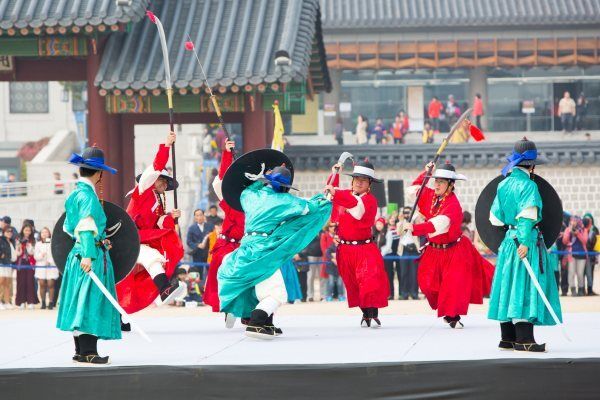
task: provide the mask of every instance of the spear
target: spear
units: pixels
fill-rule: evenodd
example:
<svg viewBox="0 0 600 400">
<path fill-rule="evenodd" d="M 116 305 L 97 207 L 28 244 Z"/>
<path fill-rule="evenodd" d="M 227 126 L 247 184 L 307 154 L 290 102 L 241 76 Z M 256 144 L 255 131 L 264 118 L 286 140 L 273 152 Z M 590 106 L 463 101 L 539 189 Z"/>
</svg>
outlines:
<svg viewBox="0 0 600 400">
<path fill-rule="evenodd" d="M 172 84 L 170 71 L 169 56 L 165 33 L 161 21 L 155 14 L 148 10 L 147 9 L 146 14 L 151 21 L 153 23 L 157 26 L 163 55 L 163 61 L 165 73 L 166 89 L 168 104 L 170 131 L 174 133 L 174 119 L 173 96 Z M 176 182 L 176 158 L 175 143 L 171 146 L 172 160 L 173 178 Z M 173 191 L 174 208 L 178 209 L 177 187 L 175 187 Z M 174 222 L 177 223 L 177 218 Z"/>
<path fill-rule="evenodd" d="M 219 126 L 224 132 L 226 136 L 227 140 L 231 140 L 230 135 L 225 125 L 219 105 L 217 99 L 212 90 L 211 86 L 210 86 L 202 64 L 200 60 L 194 44 L 189 34 L 187 34 L 188 40 L 185 44 L 185 50 L 193 52 L 201 71 L 203 79 L 207 89 L 208 89 L 210 98 L 219 121 Z M 233 155 L 235 159 L 235 154 L 232 149 Z"/>
</svg>

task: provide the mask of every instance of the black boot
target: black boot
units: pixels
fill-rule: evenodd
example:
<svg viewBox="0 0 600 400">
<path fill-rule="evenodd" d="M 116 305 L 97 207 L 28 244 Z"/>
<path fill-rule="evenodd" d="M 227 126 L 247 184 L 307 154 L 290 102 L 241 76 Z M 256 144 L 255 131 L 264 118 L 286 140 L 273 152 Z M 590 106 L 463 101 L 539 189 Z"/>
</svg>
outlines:
<svg viewBox="0 0 600 400">
<path fill-rule="evenodd" d="M 516 341 L 514 345 L 514 351 L 533 352 L 546 352 L 546 348 L 545 344 L 537 344 L 535 341 L 533 331 L 534 327 L 532 323 L 524 322 L 519 322 L 515 324 L 516 337 Z"/>
<path fill-rule="evenodd" d="M 578 290 L 577 296 L 583 296 L 585 295 L 584 291 L 584 287 L 579 287 Z"/>
<path fill-rule="evenodd" d="M 587 296 L 595 296 L 597 295 L 593 290 L 591 286 L 590 285 L 587 289 Z"/>
<path fill-rule="evenodd" d="M 42 310 L 47 308 L 45 300 L 42 300 L 41 310 L 42 308 Z"/>
<path fill-rule="evenodd" d="M 371 314 L 372 322 L 371 327 L 374 328 L 379 328 L 381 327 L 381 323 L 378 317 L 378 308 L 371 308 Z"/>
<path fill-rule="evenodd" d="M 75 353 L 72 359 L 74 361 L 78 361 L 81 352 L 80 348 L 79 337 L 75 336 L 74 335 Z"/>
<path fill-rule="evenodd" d="M 53 310 L 55 306 L 54 302 L 50 302 L 48 306 L 48 310 Z"/>
<path fill-rule="evenodd" d="M 461 317 L 458 315 L 456 316 L 446 316 L 444 317 L 444 321 L 449 324 L 450 327 L 454 329 L 463 329 L 464 325 L 460 322 Z"/>
<path fill-rule="evenodd" d="M 121 327 L 121 331 L 126 332 L 130 332 L 131 330 L 131 324 L 129 323 L 123 323 L 122 318 L 122 316 L 120 320 Z"/>
<path fill-rule="evenodd" d="M 275 334 L 275 336 L 279 336 L 283 333 L 281 329 L 277 327 L 274 326 L 273 317 L 275 315 L 271 314 L 268 318 L 266 324 L 266 326 L 274 330 Z"/>
<path fill-rule="evenodd" d="M 80 355 L 77 360 L 79 363 L 97 365 L 106 365 L 109 361 L 109 357 L 99 357 L 97 350 L 97 342 L 98 338 L 96 336 L 85 334 L 79 336 L 80 351 Z"/>
<path fill-rule="evenodd" d="M 246 336 L 261 339 L 271 339 L 275 338 L 275 332 L 272 328 L 267 326 L 267 322 L 269 315 L 264 311 L 259 309 L 255 309 L 251 314 L 251 318 L 246 329 Z"/>
<path fill-rule="evenodd" d="M 516 335 L 515 326 L 512 322 L 506 322 L 500 323 L 501 333 L 501 340 L 498 346 L 501 350 L 513 350 L 516 339 Z"/>
<path fill-rule="evenodd" d="M 363 308 L 361 307 L 363 314 L 360 325 L 362 326 L 360 327 L 370 327 L 371 325 L 371 312 L 369 308 Z"/>
<path fill-rule="evenodd" d="M 153 281 L 155 285 L 158 289 L 160 293 L 161 302 L 164 304 L 173 301 L 177 297 L 181 296 L 185 290 L 185 286 L 179 284 L 179 282 L 175 282 L 174 284 L 170 284 L 167 278 L 166 274 L 162 273 L 154 277 Z"/>
</svg>

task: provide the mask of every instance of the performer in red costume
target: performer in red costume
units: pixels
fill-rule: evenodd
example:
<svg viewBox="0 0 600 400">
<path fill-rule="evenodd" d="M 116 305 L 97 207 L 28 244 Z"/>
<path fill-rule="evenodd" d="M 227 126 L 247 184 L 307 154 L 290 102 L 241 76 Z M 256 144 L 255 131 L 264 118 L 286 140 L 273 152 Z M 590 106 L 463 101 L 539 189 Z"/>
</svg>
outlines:
<svg viewBox="0 0 600 400">
<path fill-rule="evenodd" d="M 417 205 L 426 222 L 418 224 L 405 223 L 405 231 L 412 231 L 413 236 L 427 236 L 428 242 L 419 263 L 418 276 L 419 285 L 433 309 L 438 311 L 438 317 L 443 317 L 450 327 L 460 329 L 464 327 L 459 316 L 467 314 L 469 304 L 482 304 L 484 296 L 490 293 L 494 267 L 480 255 L 468 238 L 462 235 L 461 225 L 464 213 L 454 190 L 455 180 L 466 180 L 466 176 L 456 173 L 454 166 L 448 163 L 437 168 L 431 177 L 435 180 L 432 188 L 425 186 Z M 408 190 L 409 194 L 417 194 L 429 168 L 434 166 L 431 162 Z"/>
<path fill-rule="evenodd" d="M 160 295 L 162 305 L 183 294 L 186 289 L 182 284 L 171 284 L 170 280 L 176 268 L 184 253 L 181 241 L 175 229 L 175 220 L 181 216 L 180 210 L 174 209 L 169 213 L 166 212 L 166 205 L 165 192 L 175 189 L 179 184 L 168 174 L 165 168 L 168 161 L 171 146 L 175 143 L 176 137 L 175 132 L 170 132 L 167 137 L 165 143 L 160 145 L 152 165 L 148 166 L 136 179 L 137 184 L 131 193 L 131 199 L 126 210 L 138 227 L 141 245 L 137 265 L 127 276 L 116 285 L 118 300 L 126 312 L 132 313 L 142 310 L 152 303 Z"/>
<path fill-rule="evenodd" d="M 332 200 L 334 208 L 332 214 L 332 222 L 338 222 L 337 234 L 339 242 L 337 250 L 337 260 L 339 271 L 347 290 L 348 307 L 360 307 L 363 312 L 361 326 L 368 327 L 380 327 L 381 323 L 378 317 L 378 309 L 388 306 L 389 288 L 388 278 L 384 268 L 383 258 L 372 237 L 372 228 L 375 222 L 377 211 L 377 200 L 370 190 L 372 182 L 382 182 L 375 178 L 374 167 L 368 160 L 358 162 L 355 166 L 352 174 L 346 174 L 353 178 L 351 188 L 347 190 L 336 189 L 339 185 L 339 176 L 336 172 L 343 166 L 336 164 L 332 169 L 335 175 L 332 184 L 325 187 L 328 192 L 333 195 Z M 327 182 L 332 182 L 330 177 Z"/>
<path fill-rule="evenodd" d="M 219 199 L 219 205 L 223 211 L 225 216 L 222 226 L 222 230 L 212 251 L 212 258 L 209 266 L 204 295 L 204 303 L 212 307 L 213 312 L 220 312 L 220 306 L 218 292 L 217 272 L 221 264 L 224 257 L 239 247 L 242 238 L 244 234 L 245 214 L 229 206 L 223 198 L 221 187 L 222 180 L 227 170 L 233 161 L 233 155 L 232 151 L 235 147 L 234 141 L 226 141 L 222 157 L 218 175 L 213 182 L 213 187 Z"/>
</svg>

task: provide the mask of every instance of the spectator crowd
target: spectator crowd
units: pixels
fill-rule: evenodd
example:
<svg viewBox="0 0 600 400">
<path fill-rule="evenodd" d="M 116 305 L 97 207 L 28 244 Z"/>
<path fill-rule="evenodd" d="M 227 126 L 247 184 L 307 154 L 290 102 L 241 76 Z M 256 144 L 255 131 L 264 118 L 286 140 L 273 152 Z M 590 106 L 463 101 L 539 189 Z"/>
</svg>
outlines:
<svg viewBox="0 0 600 400">
<path fill-rule="evenodd" d="M 0 219 L 0 310 L 15 308 L 34 309 L 39 304 L 41 309 L 52 309 L 56 307 L 60 282 L 60 274 L 53 261 L 51 251 L 51 230 L 47 227 L 37 230 L 33 221 L 26 219 L 18 231 L 8 215 Z M 553 267 L 557 283 L 563 296 L 595 296 L 593 289 L 594 271 L 600 250 L 600 232 L 590 212 L 580 216 L 565 212 L 560 235 L 550 251 L 555 260 Z M 411 213 L 411 207 L 405 207 L 378 218 L 373 227 L 373 239 L 382 254 L 390 285 L 390 300 L 417 300 L 421 298 L 417 281 L 420 252 L 425 244 L 424 239 L 403 234 L 404 227 Z M 299 279 L 302 296 L 299 302 L 346 301 L 345 289 L 337 267 L 336 250 L 338 244 L 335 223 L 329 222 L 304 250 L 294 256 L 293 261 Z M 202 305 L 203 290 L 212 249 L 220 233 L 223 220 L 219 215 L 216 205 L 211 205 L 206 213 L 201 208 L 193 212 L 194 221 L 188 229 L 186 237 L 187 251 L 187 261 L 182 262 L 175 277 L 187 286 L 187 293 L 176 301 L 176 305 Z M 472 215 L 464 211 L 462 229 L 463 235 L 469 238 L 480 252 L 493 261 L 494 256 L 485 246 L 472 226 Z"/>
</svg>

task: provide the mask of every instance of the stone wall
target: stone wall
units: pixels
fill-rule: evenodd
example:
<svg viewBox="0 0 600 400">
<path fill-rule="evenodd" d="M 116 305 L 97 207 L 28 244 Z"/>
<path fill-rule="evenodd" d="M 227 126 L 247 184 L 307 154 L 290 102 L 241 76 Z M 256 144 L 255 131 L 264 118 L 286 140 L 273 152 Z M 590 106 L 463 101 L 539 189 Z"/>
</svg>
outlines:
<svg viewBox="0 0 600 400">
<path fill-rule="evenodd" d="M 579 214 L 590 211 L 598 218 L 600 217 L 600 166 L 594 165 L 582 165 L 578 166 L 539 166 L 537 172 L 554 186 L 563 201 L 563 206 L 565 210 Z M 464 209 L 473 213 L 478 196 L 488 182 L 500 174 L 499 168 L 464 168 L 457 171 L 467 176 L 470 180 L 463 182 L 457 182 L 457 193 Z M 310 196 L 321 191 L 329 174 L 325 171 L 296 171 L 294 186 L 301 189 L 300 195 L 304 197 Z M 391 179 L 403 179 L 405 189 L 420 172 L 415 169 L 404 169 L 402 170 L 377 170 L 378 176 L 386 180 Z M 348 187 L 351 178 L 342 176 L 342 186 Z"/>
</svg>

